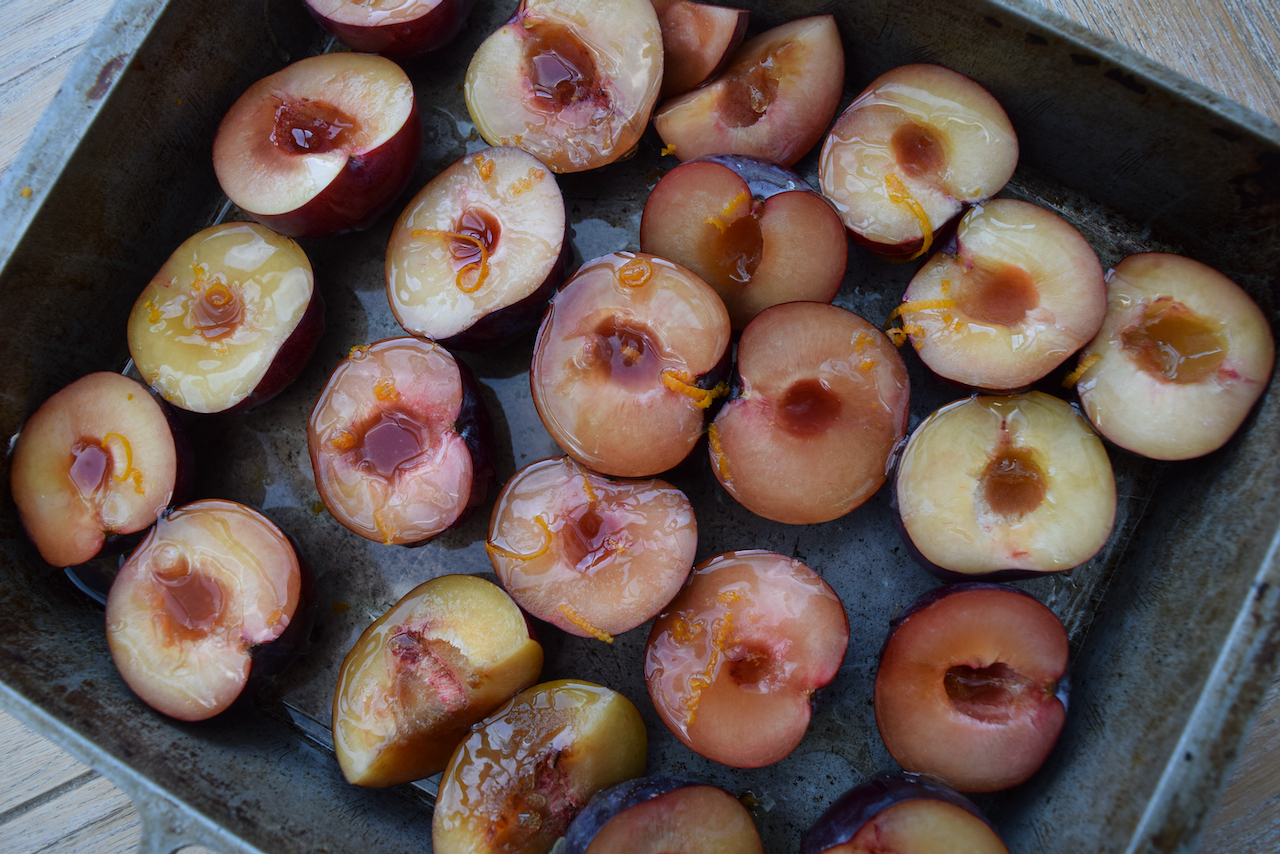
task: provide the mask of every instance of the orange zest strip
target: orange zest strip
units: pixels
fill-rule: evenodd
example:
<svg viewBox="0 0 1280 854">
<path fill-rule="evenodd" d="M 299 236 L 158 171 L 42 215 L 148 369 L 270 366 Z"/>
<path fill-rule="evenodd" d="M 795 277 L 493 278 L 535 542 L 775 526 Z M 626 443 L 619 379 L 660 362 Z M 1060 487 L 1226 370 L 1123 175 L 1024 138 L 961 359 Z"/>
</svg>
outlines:
<svg viewBox="0 0 1280 854">
<path fill-rule="evenodd" d="M 652 267 L 648 260 L 640 257 L 634 257 L 622 264 L 618 271 L 617 276 L 619 283 L 626 287 L 633 288 L 642 286 L 648 282 L 652 276 Z"/>
<path fill-rule="evenodd" d="M 703 221 L 707 224 L 714 225 L 723 235 L 728 224 L 727 219 L 741 207 L 743 203 L 751 201 L 751 194 L 744 189 L 722 207 L 720 213 L 707 216 Z"/>
<path fill-rule="evenodd" d="M 724 454 L 717 427 L 714 423 L 708 428 L 708 437 L 710 448 L 716 467 L 721 479 L 727 484 L 733 480 Z"/>
<path fill-rule="evenodd" d="M 106 450 L 109 441 L 114 439 L 114 444 L 118 443 L 125 455 L 125 468 L 120 474 L 112 474 L 113 479 L 119 482 L 132 478 L 139 493 L 142 494 L 141 483 L 141 473 L 134 470 L 132 463 L 132 452 L 130 443 L 125 436 L 115 433 L 110 433 L 103 436 L 101 446 Z"/>
<path fill-rule="evenodd" d="M 542 516 L 536 516 L 533 521 L 543 530 L 545 537 L 543 544 L 537 551 L 531 554 L 521 554 L 501 547 L 490 541 L 486 541 L 486 551 L 491 555 L 497 555 L 515 560 L 533 560 L 546 554 L 552 544 L 552 536 L 548 524 Z"/>
<path fill-rule="evenodd" d="M 511 184 L 508 190 L 511 194 L 517 196 L 531 188 L 545 177 L 545 171 L 535 167 L 530 169 L 527 176 L 519 179 Z"/>
<path fill-rule="evenodd" d="M 918 221 L 922 231 L 922 244 L 919 250 L 905 260 L 913 260 L 922 256 L 928 251 L 931 246 L 933 237 L 933 228 L 927 215 L 920 203 L 913 198 L 905 186 L 897 176 L 892 174 L 884 176 L 887 194 L 890 201 L 896 204 L 905 204 Z"/>
<path fill-rule="evenodd" d="M 592 486 L 588 477 L 585 473 L 581 474 L 584 492 L 591 503 L 595 503 L 598 499 L 598 497 Z"/>
<path fill-rule="evenodd" d="M 336 450 L 340 452 L 345 452 L 354 448 L 358 442 L 356 435 L 350 430 L 346 429 L 342 429 L 337 432 L 330 441 L 330 445 Z"/>
<path fill-rule="evenodd" d="M 479 175 L 483 181 L 489 181 L 493 175 L 494 167 L 494 162 L 490 159 L 480 154 L 476 154 L 474 160 Z"/>
<path fill-rule="evenodd" d="M 380 377 L 374 384 L 374 395 L 380 401 L 387 402 L 396 400 L 399 396 L 393 379 L 389 377 Z"/>
<path fill-rule="evenodd" d="M 462 240 L 472 243 L 478 248 L 481 257 L 479 262 L 467 264 L 457 271 L 455 285 L 461 292 L 469 294 L 478 290 L 483 286 L 489 269 L 488 262 L 489 253 L 482 240 L 472 235 L 460 232 L 437 229 L 418 229 L 411 232 L 412 237 L 435 236 L 453 240 Z M 475 282 L 469 286 L 463 284 L 467 273 L 474 269 L 478 271 Z"/>
<path fill-rule="evenodd" d="M 347 358 L 351 360 L 365 356 L 368 352 L 370 348 L 370 345 L 364 344 L 352 346 Z"/>
<path fill-rule="evenodd" d="M 389 545 L 393 544 L 398 533 L 397 529 L 387 524 L 383 517 L 383 511 L 380 509 L 374 513 L 374 519 L 375 527 L 382 536 L 384 544 Z"/>
<path fill-rule="evenodd" d="M 591 623 L 571 606 L 563 602 L 558 608 L 568 621 L 597 639 L 607 643 L 612 643 L 614 639 L 612 635 Z"/>
<path fill-rule="evenodd" d="M 702 692 L 714 682 L 720 655 L 728 645 L 729 636 L 733 626 L 733 612 L 727 612 L 713 621 L 708 642 L 710 653 L 706 666 L 703 672 L 690 678 L 688 684 L 692 694 L 683 704 L 686 711 L 686 726 L 693 725 Z"/>
<path fill-rule="evenodd" d="M 898 305 L 891 313 L 886 323 L 890 323 L 895 319 L 905 313 L 935 309 L 945 309 L 955 307 L 955 301 L 950 299 L 936 299 L 932 300 L 919 300 L 904 302 Z"/>
<path fill-rule="evenodd" d="M 666 156 L 674 154 L 676 150 L 676 146 L 673 144 L 665 146 L 661 149 L 661 156 Z"/>
<path fill-rule="evenodd" d="M 722 382 L 710 389 L 704 389 L 690 383 L 688 378 L 675 369 L 668 368 L 663 370 L 661 377 L 665 387 L 691 398 L 699 408 L 706 409 L 717 399 L 728 394 L 728 386 L 727 382 Z"/>
<path fill-rule="evenodd" d="M 148 321 L 152 324 L 158 323 L 163 318 L 162 314 L 157 308 L 153 300 L 148 300 L 144 303 L 144 307 L 148 310 Z"/>
<path fill-rule="evenodd" d="M 1082 356 L 1076 369 L 1066 376 L 1062 381 L 1063 387 L 1070 387 L 1076 384 L 1091 367 L 1101 360 L 1101 354 L 1093 353 L 1086 356 Z"/>
</svg>

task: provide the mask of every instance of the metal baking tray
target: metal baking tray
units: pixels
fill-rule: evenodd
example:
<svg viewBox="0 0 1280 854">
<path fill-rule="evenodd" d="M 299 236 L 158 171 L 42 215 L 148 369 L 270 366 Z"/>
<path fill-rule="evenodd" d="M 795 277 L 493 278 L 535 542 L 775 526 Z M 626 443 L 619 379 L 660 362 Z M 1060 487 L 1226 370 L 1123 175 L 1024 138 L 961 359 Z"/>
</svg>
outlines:
<svg viewBox="0 0 1280 854">
<path fill-rule="evenodd" d="M 306 416 L 328 373 L 352 345 L 400 334 L 383 295 L 382 252 L 397 208 L 367 233 L 306 244 L 328 307 L 328 329 L 307 371 L 282 397 L 247 415 L 188 418 L 196 442 L 200 497 L 231 497 L 260 507 L 300 540 L 318 575 L 320 611 L 311 649 L 259 703 L 198 725 L 171 721 L 141 705 L 116 675 L 106 649 L 102 613 L 58 570 L 45 566 L 22 534 L 7 488 L 0 495 L 0 704 L 125 787 L 144 814 L 142 851 L 168 852 L 192 841 L 226 852 L 418 851 L 429 845 L 431 784 L 372 791 L 347 786 L 324 742 L 337 666 L 362 627 L 419 581 L 446 572 L 491 572 L 483 549 L 488 507 L 460 529 L 415 550 L 366 543 L 319 511 L 303 437 Z M 1072 639 L 1073 696 L 1067 726 L 1050 761 L 1029 783 L 981 801 L 1014 851 L 1190 851 L 1275 667 L 1280 634 L 1280 407 L 1274 379 L 1243 429 L 1224 449 L 1196 461 L 1160 465 L 1113 449 L 1121 499 L 1115 535 L 1094 562 L 1064 575 L 1021 583 L 1063 617 Z M 249 84 L 293 59 L 334 47 L 293 1 L 124 0 L 109 16 L 0 188 L 1 434 L 11 437 L 41 400 L 85 372 L 126 366 L 125 317 L 142 286 L 183 238 L 218 219 L 237 216 L 217 188 L 210 161 L 211 138 L 224 111 Z M 1021 166 L 1005 195 L 1031 199 L 1064 214 L 1088 236 L 1106 265 L 1144 248 L 1180 251 L 1219 268 L 1249 291 L 1276 326 L 1280 263 L 1280 128 L 1124 49 L 1020 0 L 762 0 L 753 4 L 753 31 L 814 12 L 834 12 L 847 50 L 846 103 L 879 72 L 906 62 L 938 62 L 978 79 L 1004 104 L 1021 139 Z M 733 548 L 766 548 L 798 556 L 827 578 L 845 602 L 853 630 L 849 653 L 798 751 L 772 768 L 742 772 L 708 763 L 679 745 L 658 720 L 643 687 L 640 658 L 647 628 L 626 633 L 611 646 L 547 631 L 547 678 L 570 675 L 611 685 L 635 701 L 649 726 L 649 771 L 702 777 L 749 798 L 770 851 L 793 850 L 800 834 L 840 791 L 894 765 L 878 738 L 869 699 L 878 653 L 890 617 L 937 581 L 910 562 L 894 528 L 886 489 L 843 520 L 805 528 L 764 522 L 737 508 L 696 460 L 673 476 L 693 500 L 700 522 L 699 559 Z M 514 9 L 515 0 L 479 4 L 459 40 L 440 53 L 409 65 L 424 122 L 423 158 L 403 203 L 439 169 L 482 144 L 467 117 L 459 85 L 472 50 Z M 579 260 L 636 245 L 640 211 L 649 189 L 674 162 L 650 133 L 632 159 L 586 175 L 562 176 Z M 529 339 L 494 355 L 465 356 L 480 380 L 497 427 L 499 476 L 558 451 L 535 417 L 526 383 Z M 836 302 L 881 323 L 912 272 L 851 248 L 849 273 Z M 910 353 L 913 423 L 957 393 L 928 378 Z M 813 178 L 813 154 L 798 167 Z"/>
</svg>

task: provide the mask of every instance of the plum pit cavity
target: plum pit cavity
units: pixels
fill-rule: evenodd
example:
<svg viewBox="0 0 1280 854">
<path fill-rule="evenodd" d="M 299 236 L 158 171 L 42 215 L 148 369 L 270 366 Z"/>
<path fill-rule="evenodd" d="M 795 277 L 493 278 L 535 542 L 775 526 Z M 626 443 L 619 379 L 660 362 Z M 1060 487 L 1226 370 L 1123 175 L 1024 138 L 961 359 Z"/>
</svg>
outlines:
<svg viewBox="0 0 1280 854">
<path fill-rule="evenodd" d="M 229 285 L 222 281 L 216 280 L 203 287 L 197 286 L 190 307 L 189 316 L 193 327 L 207 340 L 221 340 L 234 332 L 243 321 L 244 303 L 238 287 Z"/>
<path fill-rule="evenodd" d="M 996 662 L 988 666 L 976 668 L 968 665 L 959 665 L 949 668 L 944 675 L 944 689 L 954 708 L 966 716 L 985 723 L 997 724 L 1009 722 L 1019 708 L 1032 704 L 1036 695 L 1044 693 L 1035 682 L 1003 662 Z"/>
<path fill-rule="evenodd" d="M 227 594 L 217 579 L 192 567 L 186 555 L 162 552 L 157 558 L 164 562 L 152 573 L 158 598 L 155 610 L 164 627 L 166 635 L 178 642 L 195 642 L 206 638 L 221 626 Z"/>
<path fill-rule="evenodd" d="M 891 137 L 890 144 L 895 160 L 905 175 L 915 178 L 931 178 L 936 180 L 940 178 L 946 165 L 946 153 L 942 141 L 931 127 L 913 123 L 907 123 L 898 128 Z"/>
<path fill-rule="evenodd" d="M 1179 384 L 1192 384 L 1202 382 L 1217 372 L 1225 361 L 1226 347 L 1215 323 L 1197 314 L 1185 305 L 1170 298 L 1160 298 L 1148 305 L 1137 324 L 1121 333 L 1122 346 L 1145 372 Z"/>
<path fill-rule="evenodd" d="M 810 378 L 794 382 L 782 397 L 777 410 L 779 423 L 793 435 L 802 437 L 819 435 L 828 431 L 840 416 L 841 406 L 839 396 L 834 393 L 819 379 Z"/>
<path fill-rule="evenodd" d="M 611 383 L 647 389 L 660 370 L 659 348 L 648 326 L 635 320 L 614 315 L 602 321 L 586 344 L 581 365 L 602 385 Z"/>
<path fill-rule="evenodd" d="M 735 128 L 750 127 L 760 120 L 777 97 L 778 83 L 778 67 L 784 67 L 774 52 L 727 80 L 725 97 L 720 115 L 726 125 Z"/>
<path fill-rule="evenodd" d="M 397 471 L 410 465 L 421 456 L 427 445 L 422 438 L 430 433 L 427 428 L 403 412 L 387 411 L 380 414 L 375 422 L 366 429 L 357 449 L 359 456 L 358 468 L 363 472 L 374 473 L 385 479 L 391 479 Z"/>
<path fill-rule="evenodd" d="M 607 95 L 600 84 L 595 60 L 589 48 L 567 27 L 552 25 L 539 25 L 531 36 L 526 52 L 528 75 L 535 102 L 549 112 L 559 112 L 572 105 L 596 99 L 607 100 Z"/>
<path fill-rule="evenodd" d="M 757 214 L 753 210 L 752 214 L 740 217 L 724 227 L 717 246 L 718 250 L 715 261 L 723 276 L 727 279 L 740 284 L 745 284 L 751 281 L 762 259 L 764 241 Z M 753 208 L 758 207 L 753 202 Z"/>
<path fill-rule="evenodd" d="M 1032 277 L 1024 268 L 1010 264 L 988 266 L 980 264 L 974 267 L 966 278 L 958 299 L 959 306 L 969 317 L 979 322 L 1007 326 L 1012 326 L 1022 321 L 1028 313 L 1039 306 L 1039 295 Z"/>
<path fill-rule="evenodd" d="M 322 154 L 348 147 L 352 139 L 360 130 L 356 120 L 337 108 L 325 102 L 311 99 L 286 100 L 277 108 L 270 140 L 279 148 L 291 155 Z"/>
<path fill-rule="evenodd" d="M 426 636 L 420 631 L 400 626 L 386 643 L 389 653 L 405 667 L 397 670 L 395 684 L 396 693 L 405 707 L 420 707 L 426 703 L 406 701 L 407 697 L 430 696 L 437 700 L 451 714 L 467 707 L 467 687 L 450 665 L 450 660 L 459 657 L 456 649 L 443 640 Z"/>
<path fill-rule="evenodd" d="M 990 458 L 980 478 L 980 488 L 983 501 L 992 512 L 1009 519 L 1019 519 L 1032 512 L 1042 504 L 1047 491 L 1047 480 L 1030 449 L 1009 446 L 1002 449 Z"/>
</svg>

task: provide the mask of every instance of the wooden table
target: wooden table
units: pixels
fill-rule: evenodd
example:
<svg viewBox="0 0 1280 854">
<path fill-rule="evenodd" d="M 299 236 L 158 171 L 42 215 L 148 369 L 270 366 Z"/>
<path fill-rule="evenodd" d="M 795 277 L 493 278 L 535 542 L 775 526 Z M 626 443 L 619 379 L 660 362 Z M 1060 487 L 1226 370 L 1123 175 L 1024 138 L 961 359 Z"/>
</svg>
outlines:
<svg viewBox="0 0 1280 854">
<path fill-rule="evenodd" d="M 1042 0 L 1042 4 L 1191 78 L 1280 124 L 1280 8 L 1270 0 Z M 47 740 L 0 711 L 0 741 L 5 754 L 0 772 L 0 854 L 102 853 L 134 851 L 140 834 L 137 812 L 121 790 Z M 1 173 L 13 158 L 112 0 L 0 0 L 0 167 Z M 1204 854 L 1257 854 L 1280 851 L 1280 679 L 1274 682 L 1198 850 Z"/>
</svg>

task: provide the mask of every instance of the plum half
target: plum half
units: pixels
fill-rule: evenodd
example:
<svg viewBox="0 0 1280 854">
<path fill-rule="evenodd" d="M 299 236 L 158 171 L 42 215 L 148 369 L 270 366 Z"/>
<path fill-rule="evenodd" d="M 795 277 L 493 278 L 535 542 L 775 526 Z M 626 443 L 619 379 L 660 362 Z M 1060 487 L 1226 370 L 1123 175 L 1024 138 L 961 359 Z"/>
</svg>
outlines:
<svg viewBox="0 0 1280 854">
<path fill-rule="evenodd" d="M 501 584 L 525 611 L 571 634 L 612 642 L 613 637 L 654 617 L 676 595 L 692 568 L 697 544 L 697 527 L 691 503 L 681 490 L 660 479 L 616 479 L 595 473 L 567 457 L 537 462 L 518 471 L 503 487 L 494 507 L 486 546 Z"/>
<path fill-rule="evenodd" d="M 442 776 L 432 820 L 432 849 L 439 854 L 542 854 L 552 846 L 597 792 L 643 774 L 648 739 L 638 709 L 621 694 L 590 682 L 566 679 L 530 686 L 477 726 L 455 752 Z"/>
<path fill-rule="evenodd" d="M 357 785 L 383 787 L 425 778 L 441 772 L 472 726 L 524 688 L 537 682 L 544 655 L 517 604 L 492 582 L 470 575 L 445 575 L 420 584 L 376 620 L 362 634 L 343 662 L 334 696 L 332 724 L 336 757 L 347 781 Z"/>
<path fill-rule="evenodd" d="M 810 722 L 812 694 L 835 679 L 848 645 L 849 625 L 843 604 L 827 583 L 803 562 L 770 552 L 753 550 L 731 552 L 711 558 L 696 566 L 684 588 L 655 621 L 645 649 L 644 671 L 649 694 L 661 719 L 683 744 L 709 759 L 732 767 L 753 768 L 776 763 L 790 754 L 802 740 Z"/>
<path fill-rule="evenodd" d="M 272 398 L 295 379 L 310 358 L 324 328 L 323 300 L 315 287 L 312 266 L 298 243 L 257 223 L 224 223 L 201 231 L 181 243 L 137 298 L 128 320 L 128 348 L 139 373 L 168 401 L 183 409 L 200 413 L 247 410 Z"/>
<path fill-rule="evenodd" d="M 719 787 L 684 779 L 664 777 L 647 777 L 626 781 L 597 794 L 569 827 L 558 854 L 763 854 L 763 847 L 750 812 L 736 797 Z"/>
<path fill-rule="evenodd" d="M 46 563 L 59 567 L 76 566 L 95 557 L 110 537 L 139 532 L 153 524 L 173 500 L 181 500 L 189 489 L 193 464 L 190 449 L 163 405 L 146 387 L 118 373 L 98 372 L 84 376 L 52 395 L 27 419 L 13 446 L 10 473 L 10 488 L 22 526 Z"/>
<path fill-rule="evenodd" d="M 209 499 L 183 505 L 159 520 L 121 567 L 106 599 L 106 635 L 113 660 L 124 681 L 149 706 L 171 717 L 192 722 L 212 717 L 283 669 L 302 650 L 315 615 L 310 572 L 287 535 L 260 512 L 233 501 Z"/>
<path fill-rule="evenodd" d="M 682 161 L 713 154 L 741 154 L 791 166 L 821 140 L 837 111 L 844 84 L 844 52 L 834 16 L 824 15 L 795 20 L 771 29 L 743 43 L 730 58 L 726 68 L 707 85 L 663 102 L 653 115 L 654 125 L 665 145 Z"/>
<path fill-rule="evenodd" d="M 304 58 L 252 85 L 232 106 L 223 119 L 213 141 L 213 167 L 222 190 L 242 211 L 275 231 L 293 237 L 326 237 L 369 227 L 406 187 L 418 160 L 422 131 L 412 82 L 394 61 L 375 55 L 337 52 Z"/>
<path fill-rule="evenodd" d="M 833 202 L 854 241 L 886 256 L 921 256 L 928 251 L 935 233 L 968 205 L 994 196 L 1012 178 L 1019 152 L 1017 137 L 1002 106 L 984 87 L 966 76 L 937 65 L 913 64 L 889 70 L 869 84 L 837 120 L 824 141 L 819 163 L 819 182 L 823 193 Z"/>
<path fill-rule="evenodd" d="M 842 223 L 830 204 L 790 169 L 744 156 L 715 155 L 682 163 L 662 177 L 645 202 L 640 229 L 641 250 L 682 264 L 709 283 L 726 303 L 734 330 L 743 328 L 757 313 L 774 304 L 800 300 L 831 302 L 840 288 L 849 257 Z"/>
<path fill-rule="evenodd" d="M 335 369 L 312 411 L 307 428 L 308 447 L 319 496 L 333 517 L 352 531 L 379 543 L 407 545 L 423 542 L 462 522 L 486 497 L 494 479 L 492 426 L 471 371 L 436 343 L 405 337 L 359 346 Z"/>
<path fill-rule="evenodd" d="M 845 515 L 868 499 L 885 482 L 892 454 L 906 435 L 909 406 L 909 383 L 905 364 L 893 343 L 875 326 L 847 309 L 821 303 L 793 301 L 764 310 L 746 327 L 739 342 L 734 392 L 718 413 L 710 429 L 709 452 L 716 477 L 732 497 L 753 513 L 778 522 L 801 524 L 825 522 Z"/>
<path fill-rule="evenodd" d="M 571 246 L 566 234 L 565 202 L 555 179 L 538 159 L 520 148 L 489 148 L 460 159 L 431 180 L 403 210 L 391 234 L 386 255 L 386 285 L 389 302 L 398 322 L 411 334 L 436 340 L 450 348 L 474 349 L 506 342 L 537 325 L 546 302 L 562 280 Z"/>
<path fill-rule="evenodd" d="M 932 776 L 963 792 L 993 792 L 1022 783 L 1039 769 L 1055 744 L 1065 722 L 1068 651 L 1067 633 L 1058 618 L 1033 596 L 1018 589 L 996 584 L 966 582 L 933 590 L 921 597 L 893 621 L 881 654 L 874 687 L 874 713 L 885 746 L 904 770 Z"/>
<path fill-rule="evenodd" d="M 577 172 L 606 165 L 632 152 L 646 127 L 661 86 L 663 67 L 663 39 L 657 16 L 650 0 L 522 0 L 512 19 L 484 40 L 472 58 L 466 74 L 464 92 L 468 110 L 481 136 L 491 145 L 515 145 L 531 152 L 556 172 Z"/>
<path fill-rule="evenodd" d="M 731 331 L 728 313 L 716 292 L 699 277 L 675 263 L 644 253 L 618 252 L 585 263 L 553 298 L 538 333 L 530 371 L 531 393 L 540 418 L 553 439 L 575 460 L 601 473 L 624 477 L 648 477 L 668 470 L 686 458 L 702 434 L 709 406 L 726 393 L 727 355 Z"/>
<path fill-rule="evenodd" d="M 666 98 L 681 94 L 704 83 L 721 71 L 744 37 L 750 15 L 749 11 L 687 0 L 653 0 L 662 32 L 664 51 L 664 65 L 660 97 Z"/>
<path fill-rule="evenodd" d="M 1125 258 L 1109 273 L 1107 314 L 1098 336 L 1083 349 L 1076 388 L 1086 415 L 1103 436 L 1125 449 L 1159 460 L 1180 460 L 1201 456 L 1220 448 L 1235 433 L 1265 389 L 1274 366 L 1275 344 L 1266 316 L 1239 286 L 1213 268 L 1188 258 L 1164 253 L 1144 253 Z"/>
<path fill-rule="evenodd" d="M 924 363 L 940 377 L 975 388 L 1006 391 L 1023 389 L 1057 368 L 1096 334 L 1106 313 L 1107 298 L 1101 265 L 1091 246 L 1075 228 L 1051 211 L 1028 202 L 997 198 L 966 212 L 959 225 L 953 246 L 934 254 L 913 277 L 894 316 L 901 315 L 906 333 Z"/>
<path fill-rule="evenodd" d="M 304 0 L 307 9 L 319 24 L 355 51 L 380 54 L 398 60 L 409 59 L 440 48 L 447 44 L 461 31 L 476 0 Z"/>
<path fill-rule="evenodd" d="M 989 821 L 971 801 L 944 784 L 911 774 L 885 774 L 852 788 L 833 803 L 804 835 L 798 854 L 862 854 L 869 851 L 902 852 L 909 854 L 1008 854 L 1008 850 Z"/>
<path fill-rule="evenodd" d="M 930 415 L 914 430 L 902 453 L 895 478 L 895 501 L 904 540 L 918 562 L 945 580 L 979 577 L 1016 578 L 1070 569 L 1091 559 L 1107 541 L 1113 526 L 1117 506 L 1115 477 L 1104 445 L 1076 408 L 1041 391 L 1005 397 L 977 396 L 948 404 Z"/>
</svg>

